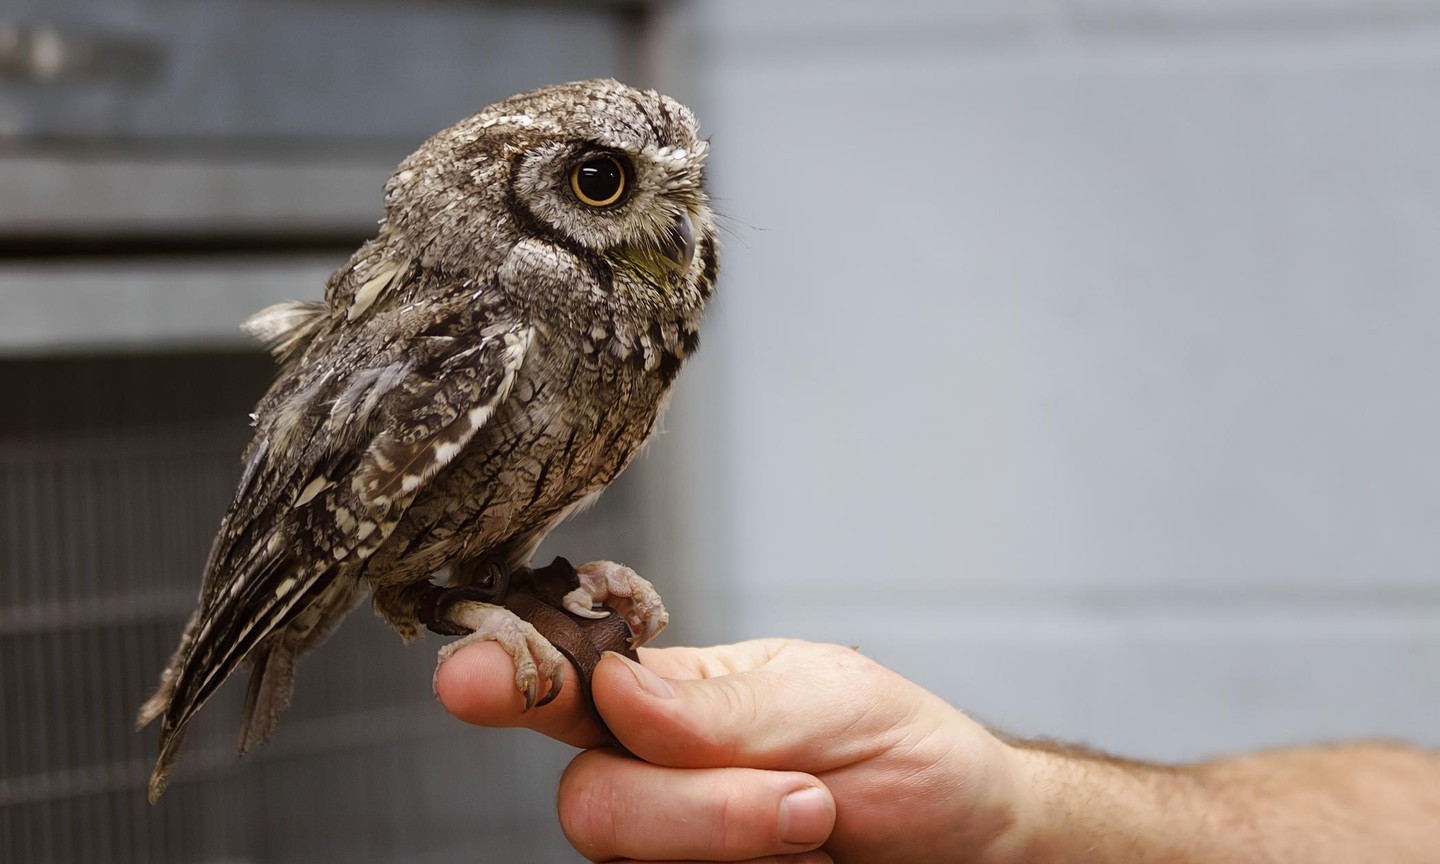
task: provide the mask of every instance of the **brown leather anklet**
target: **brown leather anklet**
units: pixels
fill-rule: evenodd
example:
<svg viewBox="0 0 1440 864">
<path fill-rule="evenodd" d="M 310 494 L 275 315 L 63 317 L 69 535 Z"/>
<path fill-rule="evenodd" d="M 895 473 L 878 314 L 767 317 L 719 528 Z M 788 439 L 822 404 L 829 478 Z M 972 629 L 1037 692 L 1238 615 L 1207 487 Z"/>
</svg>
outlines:
<svg viewBox="0 0 1440 864">
<path fill-rule="evenodd" d="M 576 685 L 582 701 L 613 746 L 625 750 L 606 725 L 595 707 L 591 691 L 591 678 L 604 652 L 613 651 L 638 662 L 638 655 L 630 646 L 631 630 L 624 618 L 614 613 L 602 619 L 590 619 L 573 615 L 563 609 L 563 596 L 579 585 L 573 567 L 566 559 L 557 557 L 551 564 L 543 568 L 516 573 L 503 605 L 531 624 L 572 663 L 576 671 Z M 551 693 L 542 700 L 542 705 L 559 693 Z"/>
</svg>

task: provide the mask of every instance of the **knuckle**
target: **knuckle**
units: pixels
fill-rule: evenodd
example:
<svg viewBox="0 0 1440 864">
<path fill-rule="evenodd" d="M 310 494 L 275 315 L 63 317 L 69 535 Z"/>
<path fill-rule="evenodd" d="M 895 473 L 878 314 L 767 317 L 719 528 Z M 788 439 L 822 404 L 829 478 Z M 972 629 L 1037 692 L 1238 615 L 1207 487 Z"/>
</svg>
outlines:
<svg viewBox="0 0 1440 864">
<path fill-rule="evenodd" d="M 756 729 L 761 721 L 759 702 L 753 687 L 741 685 L 732 680 L 720 679 L 713 689 L 717 700 L 716 707 L 724 721 L 709 726 L 706 742 L 724 764 L 734 764 L 741 748 L 751 730 Z"/>
<path fill-rule="evenodd" d="M 822 662 L 832 664 L 837 668 L 853 671 L 872 671 L 881 667 L 857 648 L 833 644 L 827 644 L 818 647 L 818 659 Z"/>
<path fill-rule="evenodd" d="M 711 835 L 708 847 L 726 857 L 736 857 L 750 851 L 744 848 L 746 838 L 754 836 L 755 826 L 745 817 L 742 791 L 732 787 L 724 789 L 711 806 L 706 820 L 711 826 Z"/>
<path fill-rule="evenodd" d="M 704 849 L 718 860 L 752 859 L 771 860 L 763 856 L 779 856 L 776 860 L 791 861 L 780 852 L 793 850 L 795 844 L 782 837 L 781 797 L 796 784 L 789 781 L 787 773 L 741 769 L 727 772 L 709 790 L 709 806 L 700 813 L 698 820 L 708 827 Z"/>
</svg>

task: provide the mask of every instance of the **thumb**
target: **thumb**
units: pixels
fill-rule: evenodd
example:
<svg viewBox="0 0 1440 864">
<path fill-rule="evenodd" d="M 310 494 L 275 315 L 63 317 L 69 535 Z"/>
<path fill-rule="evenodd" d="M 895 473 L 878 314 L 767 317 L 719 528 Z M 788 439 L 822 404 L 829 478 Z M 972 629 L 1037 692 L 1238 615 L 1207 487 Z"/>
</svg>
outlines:
<svg viewBox="0 0 1440 864">
<path fill-rule="evenodd" d="M 767 642 L 766 659 L 752 666 L 735 663 L 725 652 L 745 651 L 753 659 L 755 643 L 696 651 L 682 670 L 667 657 L 653 656 L 655 667 L 684 677 L 668 678 L 617 654 L 607 654 L 597 667 L 591 684 L 596 706 L 617 738 L 638 757 L 654 764 L 676 767 L 738 767 L 819 772 L 868 758 L 892 747 L 925 701 L 938 699 L 850 648 L 791 641 Z"/>
</svg>

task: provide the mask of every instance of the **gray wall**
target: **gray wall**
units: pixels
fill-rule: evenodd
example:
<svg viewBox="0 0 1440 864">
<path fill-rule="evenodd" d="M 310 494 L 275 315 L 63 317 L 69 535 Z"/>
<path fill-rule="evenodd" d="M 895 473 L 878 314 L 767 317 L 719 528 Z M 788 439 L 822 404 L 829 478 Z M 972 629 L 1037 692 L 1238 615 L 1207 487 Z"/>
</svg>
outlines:
<svg viewBox="0 0 1440 864">
<path fill-rule="evenodd" d="M 1018 732 L 1080 739 L 1137 756 L 1180 760 L 1238 748 L 1350 736 L 1397 736 L 1440 745 L 1440 458 L 1440 113 L 1440 3 L 1252 2 L 716 2 L 695 8 L 684 44 L 701 60 L 689 93 L 713 137 L 716 196 L 730 219 L 719 304 L 657 454 L 679 486 L 674 569 L 705 638 L 790 635 L 852 643 L 982 718 Z"/>
</svg>

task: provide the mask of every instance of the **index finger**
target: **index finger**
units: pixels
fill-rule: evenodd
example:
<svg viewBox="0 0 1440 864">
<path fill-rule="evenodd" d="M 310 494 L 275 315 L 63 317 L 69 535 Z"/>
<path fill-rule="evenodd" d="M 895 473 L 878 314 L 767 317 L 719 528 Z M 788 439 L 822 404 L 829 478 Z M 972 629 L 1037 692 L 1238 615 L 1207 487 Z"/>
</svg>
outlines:
<svg viewBox="0 0 1440 864">
<path fill-rule="evenodd" d="M 579 748 L 599 747 L 608 742 L 582 701 L 575 668 L 567 661 L 560 694 L 548 704 L 524 711 L 524 697 L 515 684 L 515 666 L 508 654 L 495 642 L 480 642 L 462 648 L 436 667 L 433 684 L 436 697 L 449 712 L 460 720 L 480 726 L 503 728 L 525 727 Z"/>
<path fill-rule="evenodd" d="M 469 645 L 449 657 L 436 670 L 433 683 L 436 697 L 454 717 L 476 725 L 500 728 L 526 727 L 577 748 L 589 749 L 610 743 L 581 701 L 575 668 L 567 662 L 561 694 L 549 704 L 524 711 L 524 699 L 514 684 L 515 669 L 509 655 L 495 643 L 483 642 Z M 764 666 L 787 644 L 786 640 L 770 639 L 713 648 L 676 647 L 659 649 L 639 648 L 641 663 L 663 677 L 678 680 L 700 680 L 728 676 Z"/>
</svg>

